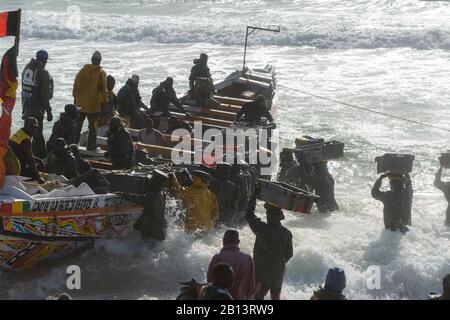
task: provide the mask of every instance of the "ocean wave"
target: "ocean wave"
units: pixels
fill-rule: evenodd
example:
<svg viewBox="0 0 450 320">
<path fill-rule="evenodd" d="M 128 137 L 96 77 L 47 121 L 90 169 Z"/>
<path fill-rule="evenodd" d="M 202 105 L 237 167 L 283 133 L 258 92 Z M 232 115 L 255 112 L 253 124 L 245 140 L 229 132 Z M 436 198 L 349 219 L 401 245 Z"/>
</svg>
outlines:
<svg viewBox="0 0 450 320">
<path fill-rule="evenodd" d="M 39 12 L 32 15 L 26 15 L 23 25 L 23 37 L 47 40 L 77 40 L 101 42 L 115 41 L 124 42 L 146 42 L 164 44 L 206 43 L 225 45 L 243 45 L 245 37 L 245 29 L 247 22 L 231 17 L 220 19 L 205 17 L 195 19 L 191 16 L 183 17 L 151 16 L 107 15 L 97 14 L 83 15 L 80 20 L 68 19 L 65 13 L 47 12 Z M 282 24 L 280 33 L 260 33 L 256 36 L 251 36 L 250 45 L 265 45 L 307 47 L 313 47 L 323 49 L 359 49 L 400 48 L 404 47 L 422 50 L 433 49 L 450 50 L 450 25 L 441 27 L 435 25 L 427 26 L 415 25 L 399 22 L 394 26 L 383 24 L 379 20 L 375 26 L 365 25 L 355 19 L 325 21 L 316 17 L 307 21 Z M 263 21 L 252 21 L 258 25 L 264 25 Z"/>
</svg>

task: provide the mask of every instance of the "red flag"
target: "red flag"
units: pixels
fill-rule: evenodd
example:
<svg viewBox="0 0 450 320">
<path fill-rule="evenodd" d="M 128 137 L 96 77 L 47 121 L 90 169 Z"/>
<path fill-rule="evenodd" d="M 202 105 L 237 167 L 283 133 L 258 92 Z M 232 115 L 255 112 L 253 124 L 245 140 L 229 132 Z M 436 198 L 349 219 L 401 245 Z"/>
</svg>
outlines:
<svg viewBox="0 0 450 320">
<path fill-rule="evenodd" d="M 18 32 L 18 26 L 19 12 L 17 11 L 11 11 L 7 12 L 4 12 L 0 13 L 0 37 L 9 36 L 17 36 Z"/>
<path fill-rule="evenodd" d="M 17 80 L 18 74 L 17 59 L 17 55 L 16 46 L 12 46 L 4 55 L 1 61 L 0 72 L 0 97 L 4 100 L 5 97 L 16 98 Z"/>
<path fill-rule="evenodd" d="M 16 93 L 18 85 L 17 77 L 18 77 L 17 61 L 16 56 L 16 48 L 12 46 L 4 55 L 1 62 L 0 73 L 0 103 L 1 107 L 0 124 L 0 146 L 6 146 L 9 140 L 12 117 L 12 112 L 14 108 L 16 97 Z"/>
<path fill-rule="evenodd" d="M 1 61 L 0 74 L 0 112 L 1 110 L 0 119 L 0 187 L 3 186 L 5 171 L 5 167 L 3 159 L 7 151 L 7 146 L 10 134 L 12 118 L 12 111 L 13 111 L 16 99 L 16 93 L 18 85 L 17 76 L 18 78 L 17 59 L 17 53 L 15 45 L 5 53 Z"/>
</svg>

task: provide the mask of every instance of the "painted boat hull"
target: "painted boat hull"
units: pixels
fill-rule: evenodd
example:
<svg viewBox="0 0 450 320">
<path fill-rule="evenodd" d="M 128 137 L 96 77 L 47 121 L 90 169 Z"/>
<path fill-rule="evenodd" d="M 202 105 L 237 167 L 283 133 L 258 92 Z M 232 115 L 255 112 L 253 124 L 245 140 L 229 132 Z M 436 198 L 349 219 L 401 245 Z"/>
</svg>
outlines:
<svg viewBox="0 0 450 320">
<path fill-rule="evenodd" d="M 142 209 L 113 194 L 35 200 L 3 199 L 0 203 L 0 267 L 11 270 L 21 270 L 29 268 L 46 259 L 63 256 L 92 245 L 96 239 L 125 237 L 131 233 L 135 222 L 142 213 Z"/>
</svg>

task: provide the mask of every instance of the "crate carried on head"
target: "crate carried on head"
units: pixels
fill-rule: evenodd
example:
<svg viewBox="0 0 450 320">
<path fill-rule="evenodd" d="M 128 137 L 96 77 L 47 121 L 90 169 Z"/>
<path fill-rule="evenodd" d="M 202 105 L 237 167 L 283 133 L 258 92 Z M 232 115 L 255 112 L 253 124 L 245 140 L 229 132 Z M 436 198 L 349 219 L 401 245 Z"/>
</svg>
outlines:
<svg viewBox="0 0 450 320">
<path fill-rule="evenodd" d="M 439 161 L 441 166 L 446 169 L 450 169 L 450 151 L 449 149 L 446 153 L 442 153 L 440 157 L 439 156 Z"/>
<path fill-rule="evenodd" d="M 298 138 L 295 140 L 296 148 L 294 151 L 297 159 L 302 162 L 308 164 L 313 164 L 336 159 L 343 157 L 345 144 L 337 141 L 328 141 L 326 142 L 322 139 L 316 139 L 306 136 L 302 138 Z"/>
<path fill-rule="evenodd" d="M 405 174 L 409 174 L 412 170 L 414 158 L 414 155 L 404 154 L 396 154 L 388 153 L 384 155 L 374 159 L 377 164 L 377 173 L 385 173 L 398 174 L 400 175 Z"/>
<path fill-rule="evenodd" d="M 314 194 L 290 185 L 285 183 L 276 182 L 272 182 L 268 180 L 260 179 L 259 182 L 260 189 L 259 187 L 258 199 L 276 206 L 285 210 L 308 214 L 311 211 L 312 205 L 320 198 Z"/>
</svg>

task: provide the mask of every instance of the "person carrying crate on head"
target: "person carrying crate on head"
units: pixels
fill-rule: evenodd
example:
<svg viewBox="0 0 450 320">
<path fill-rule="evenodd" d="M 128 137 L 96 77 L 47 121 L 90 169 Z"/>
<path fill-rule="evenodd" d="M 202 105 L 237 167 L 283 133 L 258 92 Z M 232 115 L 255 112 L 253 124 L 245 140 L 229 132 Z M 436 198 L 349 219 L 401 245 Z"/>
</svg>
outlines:
<svg viewBox="0 0 450 320">
<path fill-rule="evenodd" d="M 405 232 L 409 230 L 407 225 L 411 225 L 411 217 L 412 195 L 413 191 L 411 181 L 409 174 L 399 175 L 393 175 L 389 173 L 384 173 L 378 178 L 373 187 L 372 192 L 372 197 L 377 200 L 381 201 L 384 205 L 383 216 L 385 228 L 394 231 L 400 230 L 401 232 Z M 380 189 L 383 179 L 387 178 L 389 177 L 390 191 L 380 191 Z"/>
</svg>

